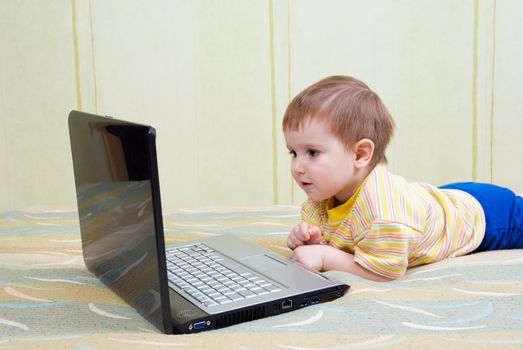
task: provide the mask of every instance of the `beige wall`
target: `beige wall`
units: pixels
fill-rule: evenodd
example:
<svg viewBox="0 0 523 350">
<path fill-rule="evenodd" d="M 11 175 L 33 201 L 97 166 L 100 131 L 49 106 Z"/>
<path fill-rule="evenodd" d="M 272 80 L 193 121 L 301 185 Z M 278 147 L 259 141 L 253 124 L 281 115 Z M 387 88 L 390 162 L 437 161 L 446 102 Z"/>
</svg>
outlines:
<svg viewBox="0 0 523 350">
<path fill-rule="evenodd" d="M 279 125 L 288 100 L 306 86 L 329 74 L 349 74 L 364 80 L 383 98 L 397 122 L 397 132 L 388 153 L 391 170 L 413 181 L 426 181 L 437 185 L 452 181 L 493 181 L 523 193 L 523 117 L 523 69 L 519 59 L 523 54 L 523 24 L 518 17 L 523 11 L 523 3 L 516 0 L 427 0 L 423 1 L 271 0 L 185 1 L 157 0 L 94 0 L 48 1 L 0 1 L 0 203 L 0 211 L 38 205 L 75 206 L 75 201 L 66 118 L 71 108 L 153 124 L 158 130 L 158 147 L 164 207 L 226 205 L 299 204 L 305 197 L 292 182 L 289 173 L 289 160 Z"/>
</svg>

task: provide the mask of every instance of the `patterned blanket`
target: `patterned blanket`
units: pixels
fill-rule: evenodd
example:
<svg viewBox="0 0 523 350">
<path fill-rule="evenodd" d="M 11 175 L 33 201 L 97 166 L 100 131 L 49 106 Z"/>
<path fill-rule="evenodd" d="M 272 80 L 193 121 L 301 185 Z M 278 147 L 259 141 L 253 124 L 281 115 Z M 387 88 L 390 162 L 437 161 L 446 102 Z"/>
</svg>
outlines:
<svg viewBox="0 0 523 350">
<path fill-rule="evenodd" d="M 336 301 L 312 306 L 294 312 L 195 335 L 163 335 L 89 273 L 84 267 L 76 210 L 29 209 L 0 214 L 0 349 L 60 348 L 77 349 L 288 349 L 492 349 L 523 349 L 523 250 L 488 252 L 448 260 L 410 270 L 405 277 L 392 282 L 378 283 L 368 281 L 340 272 L 329 272 L 330 276 L 352 285 L 349 293 Z M 274 206 L 255 208 L 210 208 L 199 210 L 178 210 L 165 213 L 166 244 L 220 234 L 236 234 L 279 253 L 290 254 L 285 244 L 287 234 L 299 219 L 297 207 Z"/>
</svg>

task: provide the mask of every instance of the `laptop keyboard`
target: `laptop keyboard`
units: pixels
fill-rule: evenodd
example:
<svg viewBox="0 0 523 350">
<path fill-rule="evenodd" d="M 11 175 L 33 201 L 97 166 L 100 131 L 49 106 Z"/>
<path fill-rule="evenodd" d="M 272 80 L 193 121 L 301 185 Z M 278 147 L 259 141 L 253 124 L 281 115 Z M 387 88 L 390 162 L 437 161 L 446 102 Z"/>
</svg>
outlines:
<svg viewBox="0 0 523 350">
<path fill-rule="evenodd" d="M 166 251 L 168 275 L 169 281 L 207 307 L 219 305 L 280 291 L 281 289 L 260 276 L 252 272 L 231 263 L 217 252 L 201 243 L 188 246 L 170 248 Z"/>
</svg>

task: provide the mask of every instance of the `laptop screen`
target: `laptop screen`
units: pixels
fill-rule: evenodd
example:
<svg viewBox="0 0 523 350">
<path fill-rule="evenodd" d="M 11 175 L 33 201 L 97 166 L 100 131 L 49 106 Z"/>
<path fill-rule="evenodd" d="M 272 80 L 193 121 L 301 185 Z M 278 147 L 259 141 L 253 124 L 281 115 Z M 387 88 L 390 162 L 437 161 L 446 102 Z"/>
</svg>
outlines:
<svg viewBox="0 0 523 350">
<path fill-rule="evenodd" d="M 81 234 L 84 259 L 87 268 L 142 315 L 162 331 L 168 331 L 170 321 L 167 294 L 167 282 L 160 278 L 161 269 L 158 253 L 164 251 L 163 234 L 154 142 L 155 138 L 154 129 L 150 127 L 74 111 L 69 115 L 69 128 Z M 160 253 L 160 259 L 165 260 L 165 256 Z M 153 186 L 157 186 L 157 192 L 153 191 Z"/>
</svg>

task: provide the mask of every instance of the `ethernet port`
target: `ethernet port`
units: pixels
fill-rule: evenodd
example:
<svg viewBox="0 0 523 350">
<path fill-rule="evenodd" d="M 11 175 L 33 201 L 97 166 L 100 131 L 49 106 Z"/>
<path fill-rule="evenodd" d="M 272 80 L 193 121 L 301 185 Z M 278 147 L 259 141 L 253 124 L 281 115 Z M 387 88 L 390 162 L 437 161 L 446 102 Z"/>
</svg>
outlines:
<svg viewBox="0 0 523 350">
<path fill-rule="evenodd" d="M 281 307 L 283 311 L 284 310 L 287 309 L 292 308 L 293 304 L 292 300 L 290 299 L 289 299 L 282 301 Z"/>
</svg>

